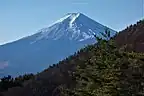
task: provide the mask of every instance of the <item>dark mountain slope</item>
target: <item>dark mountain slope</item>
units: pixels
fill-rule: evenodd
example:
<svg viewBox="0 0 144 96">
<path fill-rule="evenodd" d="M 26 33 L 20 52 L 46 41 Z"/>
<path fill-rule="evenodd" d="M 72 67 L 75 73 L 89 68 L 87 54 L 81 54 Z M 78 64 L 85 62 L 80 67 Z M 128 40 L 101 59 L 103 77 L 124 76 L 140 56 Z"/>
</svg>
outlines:
<svg viewBox="0 0 144 96">
<path fill-rule="evenodd" d="M 144 52 L 144 20 L 141 20 L 136 23 L 138 24 L 131 25 L 124 30 L 119 32 L 119 33 L 116 37 L 116 41 L 119 46 L 127 46 L 127 49 L 133 51 L 131 50 L 138 52 Z"/>
</svg>

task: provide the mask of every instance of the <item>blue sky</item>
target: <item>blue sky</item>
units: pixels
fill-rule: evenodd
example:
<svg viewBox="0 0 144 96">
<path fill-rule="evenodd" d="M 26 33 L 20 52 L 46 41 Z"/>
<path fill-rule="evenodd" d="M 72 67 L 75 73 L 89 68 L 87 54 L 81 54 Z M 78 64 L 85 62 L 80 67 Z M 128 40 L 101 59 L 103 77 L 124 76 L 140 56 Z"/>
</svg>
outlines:
<svg viewBox="0 0 144 96">
<path fill-rule="evenodd" d="M 40 29 L 47 26 L 63 16 L 68 13 L 73 12 L 80 12 L 85 14 L 86 15 L 102 24 L 107 26 L 118 31 L 123 29 L 127 26 L 132 23 L 134 23 L 138 20 L 142 19 L 144 10 L 143 8 L 143 4 L 142 0 L 0 0 L 0 44 L 4 44 L 4 43 L 13 41 L 25 36 L 30 35 L 35 33 Z"/>
</svg>

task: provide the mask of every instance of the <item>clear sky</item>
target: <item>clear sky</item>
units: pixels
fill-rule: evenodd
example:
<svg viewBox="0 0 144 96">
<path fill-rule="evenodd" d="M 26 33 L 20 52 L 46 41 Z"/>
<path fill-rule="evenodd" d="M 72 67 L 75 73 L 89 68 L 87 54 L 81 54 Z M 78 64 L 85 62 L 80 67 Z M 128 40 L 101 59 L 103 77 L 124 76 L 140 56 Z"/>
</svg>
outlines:
<svg viewBox="0 0 144 96">
<path fill-rule="evenodd" d="M 68 13 L 73 12 L 80 12 L 99 22 L 100 23 L 118 31 L 123 29 L 127 26 L 132 23 L 134 23 L 138 20 L 142 19 L 143 15 L 144 8 L 143 7 L 143 0 L 0 0 L 0 44 L 1 44 L 15 40 L 16 40 L 22 37 L 35 33 L 40 29 L 47 26 L 63 16 Z"/>
</svg>

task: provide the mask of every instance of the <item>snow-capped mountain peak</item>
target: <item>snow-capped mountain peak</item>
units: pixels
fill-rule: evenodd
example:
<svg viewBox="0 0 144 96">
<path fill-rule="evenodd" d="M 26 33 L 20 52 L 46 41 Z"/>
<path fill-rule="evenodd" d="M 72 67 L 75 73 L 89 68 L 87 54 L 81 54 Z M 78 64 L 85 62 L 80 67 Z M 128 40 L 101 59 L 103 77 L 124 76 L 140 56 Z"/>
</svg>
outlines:
<svg viewBox="0 0 144 96">
<path fill-rule="evenodd" d="M 49 65 L 54 64 L 72 54 L 82 48 L 86 45 L 92 44 L 96 42 L 94 35 L 101 36 L 101 32 L 105 32 L 105 30 L 107 27 L 91 19 L 83 14 L 79 13 L 68 13 L 63 17 L 55 22 L 50 26 L 47 27 L 40 30 L 35 34 L 7 44 L 0 46 L 0 77 L 3 76 L 10 75 L 14 76 L 23 74 L 28 73 L 34 73 L 39 72 L 48 67 Z M 116 32 L 111 29 L 109 29 L 111 32 L 111 36 L 113 36 Z"/>
<path fill-rule="evenodd" d="M 73 26 L 74 21 L 80 16 L 80 13 L 72 13 L 70 17 L 71 19 L 69 23 L 69 27 L 72 28 Z"/>
<path fill-rule="evenodd" d="M 104 26 L 97 22 L 96 22 L 88 17 L 81 13 L 70 13 L 66 14 L 66 15 L 55 22 L 50 26 L 46 28 L 44 28 L 38 31 L 38 33 L 36 35 L 37 38 L 31 43 L 33 43 L 38 41 L 42 39 L 61 40 L 59 39 L 68 40 L 72 40 L 79 41 L 79 42 L 91 39 L 95 38 L 94 37 L 94 35 L 100 35 L 100 32 L 104 32 L 107 27 Z M 114 31 L 110 29 L 111 31 L 115 33 Z"/>
<path fill-rule="evenodd" d="M 70 20 L 69 26 L 70 25 L 71 27 L 71 25 L 76 19 L 77 18 L 78 18 L 81 13 L 70 13 L 66 14 L 66 15 L 55 22 L 54 21 L 53 26 L 54 24 L 63 22 L 64 20 L 69 18 Z"/>
</svg>

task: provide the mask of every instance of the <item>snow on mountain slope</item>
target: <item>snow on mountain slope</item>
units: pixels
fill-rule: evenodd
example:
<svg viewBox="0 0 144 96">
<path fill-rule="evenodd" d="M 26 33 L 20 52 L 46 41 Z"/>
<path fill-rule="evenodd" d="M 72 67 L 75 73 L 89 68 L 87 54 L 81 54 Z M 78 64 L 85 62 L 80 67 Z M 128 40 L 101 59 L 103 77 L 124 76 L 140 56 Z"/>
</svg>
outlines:
<svg viewBox="0 0 144 96">
<path fill-rule="evenodd" d="M 0 69 L 0 77 L 9 74 L 14 76 L 26 73 L 31 73 L 29 72 L 35 73 L 41 71 L 46 68 L 50 65 L 56 63 L 61 60 L 77 51 L 81 48 L 88 44 L 92 44 L 96 42 L 94 36 L 94 35 L 101 36 L 100 32 L 104 32 L 107 27 L 102 25 L 99 23 L 80 13 L 70 13 L 68 14 L 67 14 L 62 18 L 53 23 L 52 25 L 46 28 L 44 28 L 40 30 L 35 34 L 31 36 L 26 37 L 11 43 L 10 43 L 0 46 L 0 62 L 8 62 L 7 66 L 3 69 Z M 113 36 L 116 32 L 113 30 L 109 28 L 111 32 L 111 36 Z"/>
<path fill-rule="evenodd" d="M 94 38 L 94 36 L 95 34 L 100 35 L 100 32 L 104 32 L 106 28 L 106 26 L 104 26 L 98 23 L 91 19 L 80 13 L 70 13 L 68 14 L 59 20 L 58 20 L 54 23 L 53 24 L 53 25 L 47 28 L 44 28 L 38 31 L 41 33 L 36 39 L 36 41 L 42 39 L 51 39 L 55 40 L 62 39 L 66 39 L 79 41 L 83 41 L 85 40 Z M 113 33 L 116 33 L 112 30 L 110 28 L 110 31 L 112 31 L 112 36 L 114 35 Z"/>
</svg>

